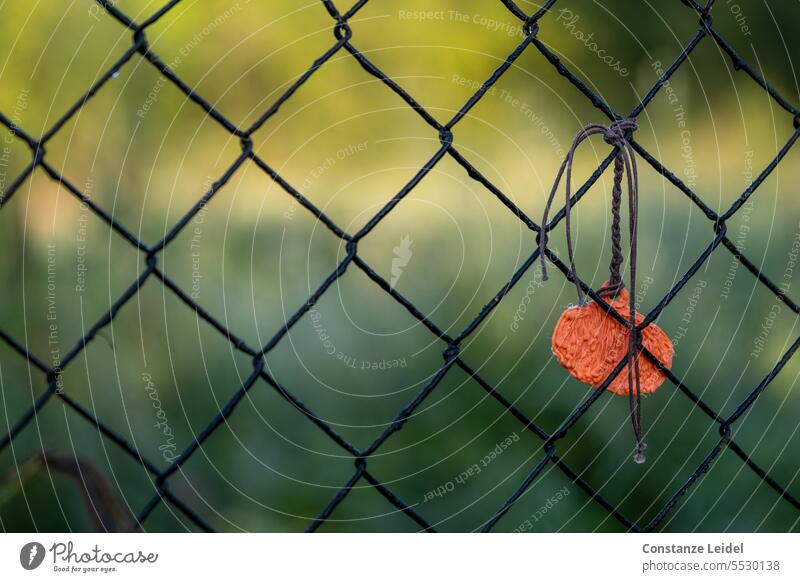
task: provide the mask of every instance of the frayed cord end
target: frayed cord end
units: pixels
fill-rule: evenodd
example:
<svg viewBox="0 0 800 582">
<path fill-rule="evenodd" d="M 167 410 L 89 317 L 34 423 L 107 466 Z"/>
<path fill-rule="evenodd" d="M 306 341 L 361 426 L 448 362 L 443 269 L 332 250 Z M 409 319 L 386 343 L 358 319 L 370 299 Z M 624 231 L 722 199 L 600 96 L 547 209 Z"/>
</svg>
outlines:
<svg viewBox="0 0 800 582">
<path fill-rule="evenodd" d="M 637 446 L 636 450 L 633 456 L 633 459 L 636 464 L 643 464 L 647 461 L 644 452 L 647 446 L 645 442 L 640 442 Z"/>
<path fill-rule="evenodd" d="M 548 275 L 545 261 L 543 260 L 541 263 L 541 282 L 545 282 L 549 280 L 549 275 Z"/>
</svg>

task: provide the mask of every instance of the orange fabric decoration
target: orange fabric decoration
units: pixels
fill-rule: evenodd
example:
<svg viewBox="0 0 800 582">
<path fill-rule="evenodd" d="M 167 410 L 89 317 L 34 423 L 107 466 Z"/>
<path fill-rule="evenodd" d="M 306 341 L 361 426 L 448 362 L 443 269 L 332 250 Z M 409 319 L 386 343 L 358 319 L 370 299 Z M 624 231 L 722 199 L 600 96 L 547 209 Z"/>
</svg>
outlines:
<svg viewBox="0 0 800 582">
<path fill-rule="evenodd" d="M 546 258 L 546 233 L 553 226 L 548 221 L 548 215 L 562 177 L 566 175 L 564 216 L 569 266 L 569 277 L 576 287 L 579 306 L 567 309 L 557 324 L 552 340 L 552 350 L 559 361 L 574 378 L 598 388 L 625 356 L 628 360 L 625 367 L 609 384 L 608 390 L 615 394 L 628 395 L 631 419 L 637 444 L 633 458 L 636 463 L 645 463 L 645 445 L 641 421 L 640 394 L 654 392 L 666 378 L 647 358 L 640 358 L 639 341 L 666 367 L 671 367 L 674 346 L 664 332 L 652 324 L 639 333 L 636 328 L 645 318 L 634 310 L 633 300 L 622 279 L 621 268 L 624 261 L 621 240 L 621 207 L 623 178 L 627 176 L 630 251 L 629 272 L 630 288 L 636 290 L 638 199 L 638 174 L 635 151 L 628 136 L 639 127 L 634 118 L 615 119 L 608 127 L 595 123 L 589 124 L 577 133 L 556 177 L 545 205 L 538 239 L 543 281 L 547 281 Z M 610 298 L 610 306 L 626 321 L 625 325 L 617 321 L 599 304 L 587 301 L 575 264 L 570 215 L 573 202 L 571 194 L 573 159 L 578 146 L 593 135 L 602 135 L 604 141 L 615 148 L 612 208 L 610 278 L 596 294 L 605 301 Z"/>
<path fill-rule="evenodd" d="M 561 316 L 555 328 L 552 339 L 552 350 L 559 363 L 576 379 L 591 386 L 598 388 L 628 352 L 629 330 L 607 313 L 605 309 L 595 302 L 591 301 L 584 305 L 569 308 Z M 674 350 L 672 342 L 664 332 L 653 323 L 642 330 L 642 344 L 667 368 L 671 367 Z M 651 361 L 639 352 L 638 363 L 641 394 L 654 393 L 666 378 Z M 630 318 L 628 290 L 623 288 L 614 297 L 605 299 L 627 322 Z M 628 369 L 627 364 L 607 387 L 608 391 L 621 396 L 629 396 Z M 644 321 L 644 316 L 636 311 L 635 320 L 637 325 Z"/>
</svg>

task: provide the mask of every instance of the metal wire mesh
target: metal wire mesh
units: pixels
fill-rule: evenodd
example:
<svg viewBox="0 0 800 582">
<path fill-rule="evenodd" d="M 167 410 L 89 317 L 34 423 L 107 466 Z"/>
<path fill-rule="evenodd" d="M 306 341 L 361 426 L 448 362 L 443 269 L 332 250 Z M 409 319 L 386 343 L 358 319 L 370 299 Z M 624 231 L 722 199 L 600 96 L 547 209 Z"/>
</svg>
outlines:
<svg viewBox="0 0 800 582">
<path fill-rule="evenodd" d="M 0 440 L 2 452 L 51 400 L 60 400 L 152 474 L 155 492 L 136 517 L 140 527 L 160 503 L 172 504 L 202 530 L 212 531 L 208 523 L 170 490 L 170 479 L 232 414 L 245 395 L 258 383 L 263 381 L 355 460 L 355 472 L 306 529 L 316 531 L 358 483 L 365 481 L 424 531 L 435 530 L 418 510 L 403 501 L 369 471 L 370 458 L 410 417 L 454 366 L 460 368 L 544 444 L 544 455 L 503 504 L 483 521 L 482 531 L 491 531 L 551 462 L 626 529 L 633 531 L 653 531 L 724 449 L 729 449 L 794 510 L 800 510 L 800 501 L 749 456 L 732 437 L 732 427 L 766 389 L 800 346 L 798 337 L 774 366 L 727 418 L 718 413 L 643 347 L 642 351 L 693 404 L 719 426 L 719 441 L 648 523 L 636 523 L 573 470 L 558 454 L 559 441 L 597 401 L 627 362 L 626 355 L 599 389 L 594 391 L 551 434 L 538 426 L 471 366 L 460 354 L 460 346 L 500 303 L 538 259 L 537 249 L 457 336 L 445 332 L 358 256 L 358 245 L 445 156 L 450 156 L 476 181 L 492 193 L 538 238 L 555 228 L 566 216 L 562 208 L 546 226 L 535 223 L 454 147 L 452 131 L 525 51 L 536 50 L 610 121 L 639 115 L 702 41 L 713 42 L 729 57 L 734 67 L 760 85 L 779 106 L 794 116 L 795 131 L 766 167 L 724 213 L 716 213 L 694 191 L 631 137 L 631 144 L 642 159 L 689 198 L 702 211 L 715 235 L 711 243 L 639 325 L 639 331 L 650 325 L 716 250 L 724 247 L 790 310 L 800 315 L 800 307 L 739 250 L 727 234 L 726 224 L 781 162 L 800 136 L 800 109 L 789 103 L 717 33 L 712 22 L 712 0 L 703 5 L 693 0 L 682 2 L 699 16 L 699 26 L 692 39 L 628 115 L 621 115 L 573 73 L 538 37 L 539 21 L 558 1 L 548 0 L 536 13 L 528 14 L 511 0 L 500 1 L 522 24 L 524 38 L 447 123 L 441 124 L 414 97 L 357 48 L 349 22 L 369 1 L 360 0 L 343 12 L 330 0 L 321 0 L 331 18 L 334 43 L 301 74 L 250 127 L 239 128 L 185 82 L 149 48 L 147 30 L 181 2 L 172 0 L 142 22 L 134 22 L 110 0 L 96 0 L 118 23 L 132 31 L 133 44 L 42 137 L 35 138 L 0 112 L 0 122 L 28 145 L 33 157 L 21 175 L 9 184 L 0 209 L 38 168 L 44 171 L 49 178 L 63 186 L 146 258 L 146 268 L 62 359 L 59 369 L 49 366 L 0 328 L 0 338 L 47 379 L 47 389 Z M 149 62 L 192 101 L 241 142 L 241 155 L 159 242 L 149 247 L 54 168 L 47 160 L 46 144 L 136 55 Z M 252 372 L 220 410 L 202 429 L 168 468 L 162 469 L 68 394 L 70 389 L 56 390 L 62 374 L 148 279 L 155 279 L 228 340 L 235 349 L 252 357 Z M 248 162 L 258 167 L 346 245 L 346 257 L 261 348 L 248 345 L 202 307 L 159 268 L 159 255 L 229 180 Z M 308 79 L 341 50 L 351 55 L 365 71 L 387 86 L 438 134 L 439 148 L 406 185 L 357 232 L 347 233 L 254 152 L 251 138 Z M 354 446 L 266 371 L 264 359 L 349 267 L 359 269 L 445 344 L 443 365 L 375 440 L 363 450 Z M 615 158 L 612 151 L 573 196 L 573 204 L 578 203 Z M 570 280 L 570 269 L 547 247 L 546 258 Z M 580 285 L 593 300 L 606 303 L 581 280 Z M 627 323 L 617 315 L 620 326 Z"/>
</svg>

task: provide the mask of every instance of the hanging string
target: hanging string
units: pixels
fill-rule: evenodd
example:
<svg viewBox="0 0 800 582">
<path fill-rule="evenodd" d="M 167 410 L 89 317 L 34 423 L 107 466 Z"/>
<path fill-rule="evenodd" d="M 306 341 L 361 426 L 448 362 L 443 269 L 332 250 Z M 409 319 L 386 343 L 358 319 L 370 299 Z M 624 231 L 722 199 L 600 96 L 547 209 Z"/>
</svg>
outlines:
<svg viewBox="0 0 800 582">
<path fill-rule="evenodd" d="M 623 174 L 627 176 L 629 207 L 630 271 L 628 338 L 628 388 L 630 413 L 637 444 L 634 459 L 637 463 L 644 463 L 646 445 L 643 441 L 641 423 L 641 397 L 638 354 L 638 333 L 635 320 L 635 298 L 636 280 L 638 204 L 638 175 L 634 150 L 627 138 L 627 134 L 639 128 L 634 118 L 615 120 L 608 127 L 598 124 L 589 124 L 577 133 L 567 154 L 560 167 L 544 208 L 539 246 L 543 281 L 548 280 L 545 252 L 547 224 L 549 212 L 564 173 L 566 173 L 565 227 L 569 262 L 572 279 L 576 287 L 579 307 L 586 304 L 586 298 L 577 275 L 571 229 L 571 192 L 573 159 L 578 146 L 591 136 L 600 134 L 608 144 L 617 148 L 614 163 L 614 178 L 612 194 L 612 256 L 609 268 L 610 274 L 609 283 L 598 291 L 599 296 L 614 298 L 625 286 L 621 273 L 621 266 L 624 259 L 621 246 L 621 207 Z"/>
</svg>

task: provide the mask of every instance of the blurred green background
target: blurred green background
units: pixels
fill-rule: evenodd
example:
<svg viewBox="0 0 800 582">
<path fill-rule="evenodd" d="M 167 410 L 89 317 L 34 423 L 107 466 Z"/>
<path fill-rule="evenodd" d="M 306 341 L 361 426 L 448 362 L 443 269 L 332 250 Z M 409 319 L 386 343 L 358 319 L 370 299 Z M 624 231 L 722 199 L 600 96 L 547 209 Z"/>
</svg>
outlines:
<svg viewBox="0 0 800 582">
<path fill-rule="evenodd" d="M 148 245 L 158 241 L 240 154 L 239 143 L 138 54 L 46 145 L 48 162 Z M 152 277 L 95 341 L 63 371 L 63 390 L 161 467 L 166 467 L 231 396 L 250 371 L 252 363 Z M 249 160 L 159 257 L 159 268 L 250 346 L 264 345 L 346 256 L 341 241 Z M 255 152 L 350 234 L 359 230 L 439 148 L 438 136 L 412 109 L 342 50 L 319 69 L 253 137 Z M 266 358 L 268 372 L 358 448 L 368 446 L 439 368 L 445 345 L 353 264 Z M 39 168 L 0 211 L 0 327 L 50 366 L 63 357 L 147 266 L 141 254 Z M 448 156 L 359 244 L 358 255 L 441 328 L 457 336 L 535 250 L 535 236 L 497 199 Z M 219 531 L 301 531 L 354 473 L 353 458 L 260 380 L 228 420 L 170 481 L 172 491 Z M 509 497 L 544 454 L 540 442 L 462 371 L 454 367 L 407 423 L 369 461 L 369 471 L 443 532 L 476 530 Z M 186 82 L 240 128 L 249 126 L 333 42 L 332 21 L 321 2 L 184 0 L 147 31 L 151 49 Z M 711 40 L 705 38 L 638 119 L 637 140 L 719 212 L 726 210 L 793 135 L 792 117 L 728 60 Z M 797 317 L 721 246 L 657 319 L 675 343 L 674 373 L 722 415 L 728 415 L 765 376 L 798 336 Z M 499 1 L 373 0 L 352 19 L 353 45 L 408 91 L 444 123 L 520 42 L 519 23 Z M 534 220 L 538 221 L 558 166 L 576 131 L 587 123 L 608 120 L 532 46 L 453 131 L 460 152 Z M 0 111 L 33 136 L 41 136 L 130 46 L 132 34 L 92 1 L 0 2 Z M 717 425 L 669 383 L 642 402 L 649 456 L 646 465 L 633 465 L 627 399 L 604 395 L 557 445 L 562 460 L 633 520 L 647 523 L 719 440 Z M 85 420 L 54 398 L 0 456 L 0 527 L 7 531 L 82 531 L 94 528 L 74 475 L 45 471 L 34 460 L 43 449 L 97 468 L 127 512 L 138 513 L 154 492 L 151 476 Z M 698 16 L 682 2 L 569 1 L 542 18 L 539 38 L 620 114 L 630 111 L 698 30 Z M 575 302 L 575 289 L 557 272 L 544 284 L 532 266 L 487 319 L 463 342 L 462 358 L 543 429 L 553 431 L 589 394 L 552 359 L 549 336 L 562 309 Z M 639 305 L 642 313 L 651 310 L 714 238 L 712 224 L 688 198 L 640 159 Z M 729 451 L 724 452 L 658 527 L 665 531 L 797 531 L 799 514 Z M 793 299 L 800 231 L 798 149 L 794 148 L 728 225 L 730 238 Z M 800 10 L 797 2 L 719 1 L 713 11 L 715 28 L 792 104 L 800 102 L 796 71 L 800 40 L 790 29 Z M 798 496 L 799 363 L 795 357 L 734 427 L 734 438 L 770 475 Z M 551 464 L 499 524 L 496 531 L 622 531 L 623 526 Z M 598 288 L 608 274 L 611 173 L 607 171 L 574 211 L 577 264 L 581 276 Z M 320 531 L 416 531 L 414 524 L 362 479 Z M 45 377 L 0 341 L 0 433 L 4 434 L 46 388 Z M 0 183 L 1 194 L 30 161 L 29 147 L 5 130 Z M 173 505 L 161 504 L 143 524 L 148 532 L 196 529 Z M 576 157 L 576 183 L 585 180 L 610 149 L 596 137 Z M 114 5 L 138 22 L 156 12 L 162 0 L 118 0 Z M 555 250 L 565 250 L 563 224 L 550 236 Z"/>
</svg>

